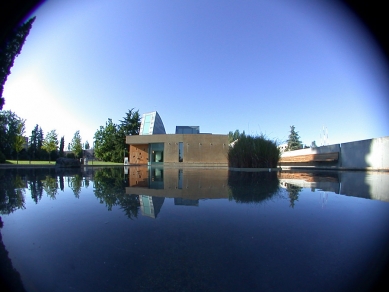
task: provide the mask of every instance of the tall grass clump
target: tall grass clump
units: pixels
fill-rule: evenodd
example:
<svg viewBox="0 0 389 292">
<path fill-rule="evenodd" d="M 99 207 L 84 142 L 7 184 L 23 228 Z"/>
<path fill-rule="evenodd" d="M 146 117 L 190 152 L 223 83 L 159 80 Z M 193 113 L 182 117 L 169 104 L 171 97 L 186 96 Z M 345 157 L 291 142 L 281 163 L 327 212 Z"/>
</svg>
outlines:
<svg viewBox="0 0 389 292">
<path fill-rule="evenodd" d="M 229 165 L 230 167 L 249 168 L 272 168 L 277 167 L 278 162 L 280 158 L 280 151 L 277 146 L 276 142 L 268 139 L 263 135 L 253 137 L 248 135 L 242 134 L 232 148 L 231 146 L 228 153 Z"/>
</svg>

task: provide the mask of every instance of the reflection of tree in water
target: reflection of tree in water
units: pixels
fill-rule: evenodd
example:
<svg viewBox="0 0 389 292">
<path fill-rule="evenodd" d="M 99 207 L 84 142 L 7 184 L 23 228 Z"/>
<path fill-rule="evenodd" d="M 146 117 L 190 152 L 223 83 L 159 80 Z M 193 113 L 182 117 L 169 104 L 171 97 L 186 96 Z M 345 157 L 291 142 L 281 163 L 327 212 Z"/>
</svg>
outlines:
<svg viewBox="0 0 389 292">
<path fill-rule="evenodd" d="M 276 172 L 245 172 L 229 171 L 228 184 L 230 188 L 230 197 L 237 202 L 242 203 L 258 203 L 265 200 L 269 199 L 275 194 L 279 192 L 279 181 Z"/>
<path fill-rule="evenodd" d="M 71 177 L 68 177 L 68 185 L 72 190 L 76 198 L 79 198 L 79 195 L 81 191 L 81 189 L 83 185 L 83 179 L 82 175 L 78 174 L 75 175 Z"/>
<path fill-rule="evenodd" d="M 3 290 L 1 291 L 25 291 L 21 279 L 19 272 L 13 267 L 11 259 L 8 257 L 8 253 L 2 240 L 2 236 L 0 232 L 0 286 Z M 0 228 L 4 227 L 0 216 Z"/>
<path fill-rule="evenodd" d="M 124 194 L 118 196 L 118 205 L 122 206 L 120 207 L 131 220 L 133 217 L 137 218 L 139 210 L 140 203 L 138 195 L 132 195 L 134 194 L 129 195 L 124 193 Z"/>
<path fill-rule="evenodd" d="M 288 195 L 290 202 L 290 207 L 294 208 L 295 202 L 296 201 L 298 201 L 298 196 L 302 189 L 303 188 L 292 184 L 287 184 L 286 189 L 287 193 L 288 191 Z"/>
<path fill-rule="evenodd" d="M 13 171 L 5 170 L 0 170 L 0 214 L 9 214 L 13 212 L 18 209 L 24 209 L 25 200 L 24 196 L 25 190 L 25 183 L 22 179 L 21 176 Z"/>
<path fill-rule="evenodd" d="M 25 169 L 24 171 L 27 179 L 28 189 L 30 190 L 31 196 L 35 203 L 37 203 L 41 200 L 43 192 L 44 186 L 43 187 L 43 182 L 46 178 L 48 176 L 54 177 L 55 176 L 54 169 Z"/>
<path fill-rule="evenodd" d="M 124 192 L 127 185 L 123 176 L 123 168 L 104 168 L 96 171 L 94 175 L 94 192 L 96 197 L 100 199 L 100 203 L 105 203 L 109 211 L 113 209 L 111 207 L 119 205 L 124 211 L 129 218 L 137 217 L 140 205 L 139 200 L 139 196 L 135 195 L 128 195 Z"/>
<path fill-rule="evenodd" d="M 63 191 L 64 191 L 64 176 L 62 175 L 59 176 L 60 190 Z"/>
<path fill-rule="evenodd" d="M 42 181 L 43 187 L 43 188 L 48 196 L 52 199 L 56 199 L 56 195 L 58 190 L 58 184 L 57 177 L 46 176 L 46 178 Z"/>
<path fill-rule="evenodd" d="M 43 185 L 41 180 L 30 180 L 28 183 L 28 189 L 30 190 L 31 196 L 34 201 L 36 204 L 41 200 L 43 192 Z"/>
</svg>

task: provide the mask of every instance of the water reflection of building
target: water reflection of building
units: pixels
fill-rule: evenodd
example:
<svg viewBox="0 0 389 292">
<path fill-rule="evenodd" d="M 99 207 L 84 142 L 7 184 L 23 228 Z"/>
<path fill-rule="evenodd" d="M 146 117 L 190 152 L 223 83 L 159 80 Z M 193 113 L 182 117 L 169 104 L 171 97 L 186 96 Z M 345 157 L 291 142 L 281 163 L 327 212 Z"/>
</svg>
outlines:
<svg viewBox="0 0 389 292">
<path fill-rule="evenodd" d="M 142 215 L 147 216 L 152 218 L 156 218 L 161 209 L 164 202 L 165 197 L 155 197 L 151 196 L 139 195 L 139 200 L 142 213 Z"/>
<path fill-rule="evenodd" d="M 191 206 L 198 206 L 199 204 L 199 200 L 193 200 L 181 198 L 174 198 L 174 205 Z"/>
<path fill-rule="evenodd" d="M 316 190 L 327 192 L 332 192 L 343 195 L 384 201 L 389 202 L 389 192 L 387 191 L 389 188 L 389 173 L 385 172 L 346 171 L 311 171 L 307 172 L 295 171 L 283 171 L 278 174 L 281 187 L 287 188 L 288 185 L 292 185 L 305 188 L 310 188 L 313 193 Z"/>
<path fill-rule="evenodd" d="M 130 167 L 129 172 L 129 185 L 126 189 L 126 193 L 131 194 L 136 194 L 150 196 L 172 198 L 179 198 L 182 200 L 177 200 L 177 204 L 196 204 L 184 200 L 190 200 L 195 201 L 201 199 L 211 199 L 228 198 L 229 191 L 228 182 L 228 168 L 211 168 L 207 169 L 185 168 L 181 169 L 173 168 L 157 168 L 142 166 L 140 167 Z"/>
<path fill-rule="evenodd" d="M 310 188 L 313 193 L 316 190 L 323 190 L 333 192 L 338 194 L 340 189 L 340 185 L 338 176 L 338 172 L 326 172 L 322 173 L 318 172 L 281 172 L 277 175 L 280 181 L 280 187 L 286 188 L 289 184 L 304 188 Z"/>
</svg>

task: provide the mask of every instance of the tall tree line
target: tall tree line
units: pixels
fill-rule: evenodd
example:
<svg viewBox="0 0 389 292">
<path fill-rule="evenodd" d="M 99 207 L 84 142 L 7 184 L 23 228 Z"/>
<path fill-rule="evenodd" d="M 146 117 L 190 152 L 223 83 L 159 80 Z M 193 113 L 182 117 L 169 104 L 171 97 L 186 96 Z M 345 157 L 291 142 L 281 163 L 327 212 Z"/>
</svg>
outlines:
<svg viewBox="0 0 389 292">
<path fill-rule="evenodd" d="M 13 111 L 8 110 L 6 111 L 0 111 L 0 163 L 4 163 L 6 159 L 37 160 L 55 160 L 56 158 L 64 156 L 64 137 L 62 136 L 59 144 L 58 140 L 58 136 L 55 129 L 50 131 L 45 136 L 41 127 L 37 123 L 32 131 L 30 136 L 26 136 L 25 129 L 25 120 L 16 115 Z"/>
</svg>

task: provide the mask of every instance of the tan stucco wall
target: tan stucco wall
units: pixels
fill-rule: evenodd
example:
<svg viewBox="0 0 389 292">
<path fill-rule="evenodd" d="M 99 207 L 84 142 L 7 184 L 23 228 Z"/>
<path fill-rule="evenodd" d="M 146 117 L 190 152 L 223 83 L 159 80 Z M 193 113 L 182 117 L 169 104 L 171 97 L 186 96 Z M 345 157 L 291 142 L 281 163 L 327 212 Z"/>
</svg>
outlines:
<svg viewBox="0 0 389 292">
<path fill-rule="evenodd" d="M 148 135 L 126 136 L 126 143 L 130 145 L 130 158 L 132 158 L 131 146 L 136 146 L 139 144 L 160 143 L 164 143 L 164 163 L 178 163 L 178 152 L 179 142 L 183 142 L 184 149 L 184 153 L 183 155 L 184 159 L 183 163 L 213 163 L 225 165 L 228 165 L 228 135 L 198 134 L 162 134 L 160 135 Z M 130 164 L 132 163 L 130 159 Z"/>
</svg>

